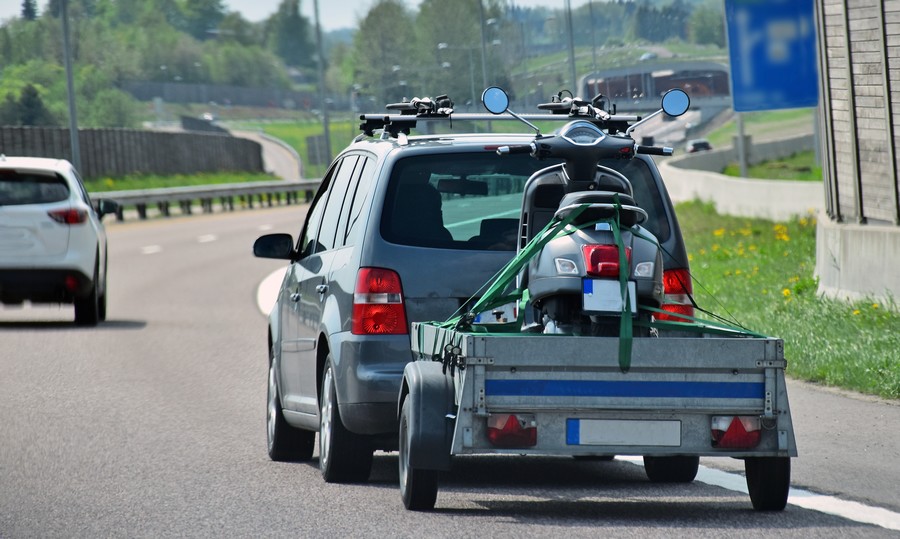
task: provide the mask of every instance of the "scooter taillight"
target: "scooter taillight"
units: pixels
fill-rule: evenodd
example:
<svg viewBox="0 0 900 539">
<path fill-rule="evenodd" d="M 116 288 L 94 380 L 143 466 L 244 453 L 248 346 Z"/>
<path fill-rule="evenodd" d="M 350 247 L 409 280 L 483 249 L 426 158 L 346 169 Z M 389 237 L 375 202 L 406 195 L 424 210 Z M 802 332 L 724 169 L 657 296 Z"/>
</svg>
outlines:
<svg viewBox="0 0 900 539">
<path fill-rule="evenodd" d="M 585 270 L 588 276 L 601 277 L 618 278 L 620 269 L 619 262 L 619 253 L 616 245 L 602 244 L 582 245 L 582 249 L 585 265 Z M 631 253 L 631 248 L 626 246 L 626 260 L 630 267 Z"/>
</svg>

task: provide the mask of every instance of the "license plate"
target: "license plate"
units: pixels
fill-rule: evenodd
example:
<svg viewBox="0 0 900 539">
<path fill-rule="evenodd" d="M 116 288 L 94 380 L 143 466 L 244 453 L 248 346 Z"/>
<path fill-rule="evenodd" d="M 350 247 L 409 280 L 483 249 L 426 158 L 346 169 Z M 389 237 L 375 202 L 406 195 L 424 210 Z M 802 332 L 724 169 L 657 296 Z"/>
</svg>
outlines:
<svg viewBox="0 0 900 539">
<path fill-rule="evenodd" d="M 623 300 L 619 281 L 608 279 L 583 279 L 583 307 L 585 311 L 601 313 L 622 313 Z M 637 313 L 636 289 L 634 280 L 627 283 L 629 295 L 630 309 L 633 315 Z"/>
<path fill-rule="evenodd" d="M 676 420 L 608 420 L 586 419 L 567 419 L 567 445 L 609 446 L 648 446 L 677 447 L 681 445 L 681 422 Z"/>
</svg>

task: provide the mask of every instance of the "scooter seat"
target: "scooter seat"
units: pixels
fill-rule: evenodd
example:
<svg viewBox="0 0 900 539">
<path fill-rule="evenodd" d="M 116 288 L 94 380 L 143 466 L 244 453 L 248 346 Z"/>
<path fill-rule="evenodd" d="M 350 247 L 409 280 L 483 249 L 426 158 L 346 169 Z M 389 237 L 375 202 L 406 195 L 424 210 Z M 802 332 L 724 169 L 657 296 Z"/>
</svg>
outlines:
<svg viewBox="0 0 900 539">
<path fill-rule="evenodd" d="M 636 206 L 633 197 L 627 194 L 607 191 L 585 191 L 566 194 L 562 199 L 554 217 L 558 219 L 565 219 L 569 214 L 585 204 L 590 204 L 572 223 L 578 225 L 614 217 L 618 207 L 620 224 L 624 227 L 629 227 L 644 222 L 648 216 L 644 210 Z M 615 203 L 618 196 L 618 205 Z"/>
</svg>

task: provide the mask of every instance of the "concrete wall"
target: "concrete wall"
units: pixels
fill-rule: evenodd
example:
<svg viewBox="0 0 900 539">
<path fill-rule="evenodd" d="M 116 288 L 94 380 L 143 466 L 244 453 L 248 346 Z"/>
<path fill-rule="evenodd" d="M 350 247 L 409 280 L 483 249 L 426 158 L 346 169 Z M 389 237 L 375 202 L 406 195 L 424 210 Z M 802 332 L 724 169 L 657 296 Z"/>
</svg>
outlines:
<svg viewBox="0 0 900 539">
<path fill-rule="evenodd" d="M 819 222 L 817 268 L 821 291 L 837 297 L 857 297 L 861 295 L 900 297 L 900 192 L 898 176 L 898 157 L 900 143 L 900 0 L 816 0 L 816 20 L 819 39 L 820 119 L 824 133 L 821 146 L 825 179 L 826 210 Z"/>
<path fill-rule="evenodd" d="M 731 215 L 765 218 L 780 221 L 821 211 L 824 207 L 823 183 L 816 182 L 749 179 L 731 177 L 720 173 L 727 164 L 738 161 L 737 154 L 730 146 L 722 149 L 657 160 L 671 198 L 676 202 L 698 199 L 715 203 L 719 212 Z M 806 135 L 783 140 L 749 145 L 750 149 L 748 160 L 752 163 L 785 157 L 813 148 L 813 135 Z"/>
</svg>

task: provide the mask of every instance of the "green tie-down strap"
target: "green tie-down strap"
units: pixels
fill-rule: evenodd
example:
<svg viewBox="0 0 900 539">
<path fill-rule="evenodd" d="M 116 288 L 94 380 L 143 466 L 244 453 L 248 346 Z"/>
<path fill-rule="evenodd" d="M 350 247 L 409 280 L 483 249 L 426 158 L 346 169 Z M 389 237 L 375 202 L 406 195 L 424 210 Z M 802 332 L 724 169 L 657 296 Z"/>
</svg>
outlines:
<svg viewBox="0 0 900 539">
<path fill-rule="evenodd" d="M 525 265 L 556 237 L 571 234 L 580 229 L 591 228 L 600 223 L 606 223 L 612 232 L 618 251 L 620 268 L 628 268 L 628 263 L 621 231 L 620 212 L 621 208 L 618 193 L 614 196 L 615 208 L 611 217 L 589 222 L 578 226 L 570 226 L 591 204 L 582 204 L 562 219 L 554 218 L 511 260 L 490 280 L 484 293 L 467 312 L 455 315 L 443 322 L 431 322 L 435 327 L 469 333 L 506 335 L 520 332 L 524 313 L 528 300 L 528 290 L 509 288 Z M 618 360 L 621 371 L 626 372 L 630 369 L 633 344 L 633 327 L 635 323 L 631 315 L 631 301 L 628 285 L 628 271 L 619 271 L 619 280 L 622 299 L 622 309 L 620 321 Z M 747 330 L 708 320 L 680 315 L 691 322 L 669 322 L 665 321 L 637 322 L 638 326 L 648 326 L 652 328 L 715 334 L 764 337 L 758 334 Z M 482 325 L 473 323 L 477 314 L 486 312 L 513 302 L 519 302 L 518 319 L 510 323 Z M 432 360 L 443 361 L 446 346 L 460 346 L 462 335 L 457 342 L 448 342 L 448 333 L 442 333 L 441 339 L 432 343 Z M 635 226 L 629 229 L 633 235 L 652 242 L 660 249 L 659 243 L 654 237 L 641 234 Z M 671 314 L 657 308 L 641 305 L 640 309 L 659 314 Z M 420 325 L 418 334 L 419 350 L 423 350 L 423 333 Z"/>
</svg>

